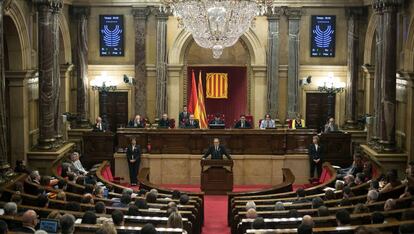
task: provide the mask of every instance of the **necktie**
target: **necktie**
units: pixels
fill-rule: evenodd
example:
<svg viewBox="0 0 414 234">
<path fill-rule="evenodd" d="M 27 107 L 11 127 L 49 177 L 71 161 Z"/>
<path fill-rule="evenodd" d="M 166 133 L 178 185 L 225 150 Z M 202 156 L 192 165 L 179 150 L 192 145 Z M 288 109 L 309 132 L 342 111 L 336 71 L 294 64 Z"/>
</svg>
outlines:
<svg viewBox="0 0 414 234">
<path fill-rule="evenodd" d="M 269 127 L 269 120 L 267 120 L 267 127 Z"/>
<path fill-rule="evenodd" d="M 244 122 L 242 122 L 241 125 L 242 128 L 244 128 Z"/>
</svg>

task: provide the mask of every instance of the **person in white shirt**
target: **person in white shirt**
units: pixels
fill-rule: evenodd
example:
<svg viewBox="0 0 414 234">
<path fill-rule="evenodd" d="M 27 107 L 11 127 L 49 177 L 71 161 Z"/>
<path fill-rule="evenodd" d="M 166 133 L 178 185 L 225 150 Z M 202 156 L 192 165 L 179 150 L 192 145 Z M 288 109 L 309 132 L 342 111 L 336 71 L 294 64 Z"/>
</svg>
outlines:
<svg viewBox="0 0 414 234">
<path fill-rule="evenodd" d="M 71 161 L 72 161 L 72 165 L 71 170 L 78 174 L 80 174 L 84 175 L 88 173 L 88 171 L 86 171 L 81 162 L 79 159 L 80 156 L 78 152 L 73 152 L 70 157 Z"/>
<path fill-rule="evenodd" d="M 270 114 L 266 114 L 265 117 L 266 118 L 262 120 L 260 124 L 260 129 L 275 128 L 276 128 L 276 125 L 274 120 L 272 119 L 271 118 Z"/>
</svg>

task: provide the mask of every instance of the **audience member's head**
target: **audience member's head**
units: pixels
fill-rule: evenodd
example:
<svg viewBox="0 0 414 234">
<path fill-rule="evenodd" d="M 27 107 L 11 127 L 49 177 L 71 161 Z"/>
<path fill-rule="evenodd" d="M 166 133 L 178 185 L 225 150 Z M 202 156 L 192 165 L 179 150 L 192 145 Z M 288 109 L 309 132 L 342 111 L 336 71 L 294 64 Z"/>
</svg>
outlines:
<svg viewBox="0 0 414 234">
<path fill-rule="evenodd" d="M 353 196 L 352 191 L 350 187 L 351 186 L 345 186 L 343 189 L 343 198 L 349 198 Z"/>
<path fill-rule="evenodd" d="M 8 226 L 6 222 L 2 220 L 0 220 L 0 234 L 7 234 L 8 232 Z"/>
<path fill-rule="evenodd" d="M 66 190 L 67 188 L 67 184 L 66 180 L 62 179 L 60 179 L 57 184 L 58 188 L 59 189 Z"/>
<path fill-rule="evenodd" d="M 379 224 L 384 223 L 385 217 L 381 212 L 373 212 L 371 215 L 371 223 L 374 224 Z"/>
<path fill-rule="evenodd" d="M 177 199 L 178 200 L 180 198 L 181 194 L 181 192 L 177 190 L 174 190 L 172 193 L 172 199 Z"/>
<path fill-rule="evenodd" d="M 27 227 L 35 228 L 38 223 L 37 213 L 33 210 L 28 210 L 23 214 L 22 219 L 22 226 Z"/>
<path fill-rule="evenodd" d="M 181 215 L 177 212 L 172 212 L 169 216 L 167 223 L 167 227 L 170 228 L 183 228 L 183 224 Z"/>
<path fill-rule="evenodd" d="M 337 190 L 338 191 L 343 189 L 344 185 L 344 181 L 338 180 L 335 182 L 335 190 Z"/>
<path fill-rule="evenodd" d="M 4 215 L 9 215 L 13 216 L 16 215 L 18 210 L 17 209 L 17 204 L 13 202 L 9 202 L 5 204 L 3 208 L 4 210 Z"/>
<path fill-rule="evenodd" d="M 48 195 L 42 194 L 38 196 L 37 201 L 39 207 L 47 207 L 49 202 L 49 200 L 47 196 Z"/>
<path fill-rule="evenodd" d="M 298 188 L 300 189 L 297 189 L 296 193 L 298 198 L 301 199 L 299 198 L 304 198 L 306 195 L 306 193 L 304 189 L 302 188 Z"/>
<path fill-rule="evenodd" d="M 139 209 L 148 209 L 147 201 L 141 198 L 137 199 L 136 198 L 135 204 L 138 208 Z"/>
<path fill-rule="evenodd" d="M 353 214 L 369 213 L 369 209 L 368 208 L 365 204 L 359 203 L 357 205 L 356 203 L 354 210 L 353 209 Z"/>
<path fill-rule="evenodd" d="M 300 224 L 297 230 L 297 233 L 300 234 L 311 234 L 313 233 L 312 226 L 307 225 L 302 223 L 303 224 Z"/>
<path fill-rule="evenodd" d="M 376 190 L 369 190 L 369 192 L 367 194 L 367 203 L 371 203 L 377 201 L 379 197 L 379 192 Z"/>
<path fill-rule="evenodd" d="M 250 209 L 256 209 L 256 205 L 254 201 L 248 201 L 245 206 L 246 211 Z"/>
<path fill-rule="evenodd" d="M 370 186 L 369 190 L 379 190 L 380 185 L 378 180 L 373 180 L 370 182 Z"/>
<path fill-rule="evenodd" d="M 255 209 L 251 208 L 248 210 L 247 209 L 246 218 L 251 219 L 255 219 L 257 217 L 257 213 Z"/>
<path fill-rule="evenodd" d="M 39 173 L 39 171 L 35 170 L 30 173 L 30 178 L 32 181 L 33 182 L 40 183 L 40 179 L 41 177 Z"/>
<path fill-rule="evenodd" d="M 87 194 L 92 194 L 94 193 L 94 189 L 95 189 L 93 185 L 89 184 L 87 184 L 85 185 L 84 194 L 85 194 L 89 193 Z"/>
<path fill-rule="evenodd" d="M 345 184 L 349 186 L 350 186 L 354 183 L 355 179 L 353 175 L 351 174 L 347 175 L 344 177 Z"/>
<path fill-rule="evenodd" d="M 410 234 L 414 233 L 414 224 L 404 224 L 400 225 L 399 229 L 399 233 L 402 234 Z"/>
<path fill-rule="evenodd" d="M 141 229 L 140 233 L 143 234 L 157 234 L 157 232 L 153 224 L 149 223 L 148 223 L 144 225 Z"/>
<path fill-rule="evenodd" d="M 351 221 L 350 215 L 348 211 L 344 209 L 343 210 L 339 210 L 336 214 L 336 218 L 337 224 L 338 226 L 342 226 L 349 225 Z"/>
<path fill-rule="evenodd" d="M 81 176 L 77 176 L 79 177 L 76 177 L 76 184 L 83 185 L 85 184 L 85 177 Z"/>
<path fill-rule="evenodd" d="M 146 195 L 148 191 L 145 189 L 141 189 L 139 190 L 137 195 L 140 197 L 145 197 L 145 195 Z M 172 198 L 175 199 L 179 199 L 179 197 L 177 198 Z M 174 193 L 173 191 L 173 195 L 174 197 Z"/>
<path fill-rule="evenodd" d="M 157 197 L 154 193 L 148 192 L 146 195 L 146 202 L 149 203 L 156 203 L 157 201 Z"/>
<path fill-rule="evenodd" d="M 157 198 L 158 196 L 158 190 L 153 188 L 153 189 L 150 190 L 150 193 L 153 193 Z"/>
<path fill-rule="evenodd" d="M 288 213 L 288 216 L 294 218 L 298 218 L 299 216 L 299 214 L 297 210 L 295 209 L 290 209 Z"/>
<path fill-rule="evenodd" d="M 351 206 L 352 204 L 351 200 L 348 198 L 343 198 L 340 202 L 340 206 L 343 206 L 341 207 L 346 206 Z"/>
<path fill-rule="evenodd" d="M 118 210 L 114 210 L 111 215 L 112 217 L 112 218 L 114 225 L 118 226 L 122 226 L 124 223 L 124 216 L 122 212 L 123 211 Z"/>
<path fill-rule="evenodd" d="M 190 199 L 188 195 L 187 194 L 183 194 L 180 196 L 179 203 L 182 205 L 186 205 L 188 204 Z"/>
<path fill-rule="evenodd" d="M 67 173 L 68 181 L 75 183 L 76 183 L 77 179 L 77 178 L 76 174 L 72 172 L 69 172 Z"/>
<path fill-rule="evenodd" d="M 97 217 L 95 213 L 91 211 L 86 211 L 83 216 L 82 219 L 82 224 L 96 224 L 97 222 Z"/>
<path fill-rule="evenodd" d="M 75 218 L 73 215 L 69 214 L 66 214 L 62 216 L 60 220 L 61 233 L 64 234 L 70 234 L 74 233 L 74 230 Z"/>
<path fill-rule="evenodd" d="M 329 189 L 325 191 L 325 200 L 331 200 L 335 199 L 335 195 L 334 190 Z"/>
<path fill-rule="evenodd" d="M 313 218 L 309 215 L 304 215 L 302 219 L 302 224 L 304 224 L 312 227 L 312 228 L 314 227 L 314 223 Z"/>
<path fill-rule="evenodd" d="M 117 231 L 115 227 L 112 223 L 108 222 L 104 222 L 101 226 L 96 232 L 96 234 L 117 234 Z"/>
<path fill-rule="evenodd" d="M 40 183 L 40 185 L 45 186 L 49 186 L 50 184 L 51 177 L 49 176 L 41 176 Z"/>
<path fill-rule="evenodd" d="M 100 201 L 96 203 L 95 206 L 95 212 L 98 214 L 105 214 L 106 212 L 106 207 L 104 203 Z"/>
<path fill-rule="evenodd" d="M 102 187 L 98 186 L 95 188 L 93 195 L 96 197 L 101 198 L 105 197 L 104 196 L 104 189 Z"/>
<path fill-rule="evenodd" d="M 126 194 L 130 196 L 133 194 L 133 190 L 130 188 L 124 188 L 122 192 L 122 194 Z"/>
<path fill-rule="evenodd" d="M 319 197 L 316 197 L 312 199 L 312 209 L 316 209 L 319 208 L 319 207 L 324 205 L 324 201 Z"/>
<path fill-rule="evenodd" d="M 15 190 L 17 193 L 17 191 L 21 193 L 25 192 L 24 191 L 24 187 L 22 182 L 18 181 L 16 182 L 14 188 L 15 186 Z"/>
<path fill-rule="evenodd" d="M 281 211 L 285 210 L 285 208 L 283 202 L 279 201 L 275 203 L 275 211 Z"/>
<path fill-rule="evenodd" d="M 127 215 L 134 216 L 138 216 L 140 215 L 138 207 L 133 204 L 132 204 L 130 205 L 129 205 L 127 213 Z"/>
<path fill-rule="evenodd" d="M 56 200 L 66 201 L 66 193 L 63 191 L 59 191 L 56 196 Z"/>
<path fill-rule="evenodd" d="M 387 199 L 384 205 L 384 211 L 388 211 L 392 210 L 396 208 L 396 204 L 397 204 L 395 199 Z"/>
<path fill-rule="evenodd" d="M 318 216 L 321 217 L 329 216 L 330 215 L 329 210 L 326 206 L 320 206 L 318 209 Z"/>
<path fill-rule="evenodd" d="M 252 223 L 252 229 L 266 229 L 266 224 L 263 218 L 261 217 L 256 217 Z"/>
<path fill-rule="evenodd" d="M 363 226 L 358 227 L 355 231 L 355 234 L 380 234 L 380 231 L 377 229 L 369 227 Z"/>
<path fill-rule="evenodd" d="M 81 211 L 81 208 L 80 203 L 72 201 L 68 202 L 67 202 L 66 206 L 66 210 L 73 211 Z"/>
<path fill-rule="evenodd" d="M 356 176 L 355 180 L 355 184 L 357 185 L 361 184 L 365 182 L 365 174 L 363 173 L 357 173 Z"/>
<path fill-rule="evenodd" d="M 122 194 L 120 199 L 121 203 L 127 206 L 131 201 L 131 196 L 127 194 Z"/>
</svg>

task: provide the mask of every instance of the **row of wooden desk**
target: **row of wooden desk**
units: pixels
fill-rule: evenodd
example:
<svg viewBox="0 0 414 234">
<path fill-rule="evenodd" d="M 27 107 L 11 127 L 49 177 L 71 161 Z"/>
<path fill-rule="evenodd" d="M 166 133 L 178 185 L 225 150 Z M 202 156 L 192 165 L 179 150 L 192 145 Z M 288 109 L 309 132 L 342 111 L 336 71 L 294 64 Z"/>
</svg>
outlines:
<svg viewBox="0 0 414 234">
<path fill-rule="evenodd" d="M 231 154 L 240 155 L 288 155 L 307 154 L 308 147 L 312 142 L 312 136 L 317 135 L 316 130 L 310 129 L 293 130 L 277 129 L 272 130 L 248 129 L 220 129 L 214 130 L 210 129 L 206 130 L 196 129 L 148 129 L 118 128 L 116 133 L 108 133 L 91 132 L 85 133 L 83 137 L 85 149 L 85 161 L 95 162 L 99 162 L 103 160 L 112 160 L 114 151 L 123 152 L 130 142 L 134 137 L 144 153 L 157 154 L 202 154 L 212 142 L 213 138 L 219 138 L 224 146 L 228 149 Z M 345 166 L 349 165 L 352 161 L 351 148 L 351 134 L 345 133 L 320 134 L 321 144 L 325 147 L 324 160 L 336 165 Z"/>
</svg>

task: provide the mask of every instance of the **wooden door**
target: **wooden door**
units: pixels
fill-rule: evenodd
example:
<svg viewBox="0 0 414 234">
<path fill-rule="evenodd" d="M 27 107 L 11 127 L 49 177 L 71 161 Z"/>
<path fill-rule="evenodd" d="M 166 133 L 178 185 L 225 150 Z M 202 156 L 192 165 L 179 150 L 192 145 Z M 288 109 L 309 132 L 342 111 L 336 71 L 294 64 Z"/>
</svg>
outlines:
<svg viewBox="0 0 414 234">
<path fill-rule="evenodd" d="M 332 107 L 330 107 L 328 94 L 326 93 L 306 93 L 306 124 L 308 128 L 318 129 L 319 132 L 326 122 L 327 118 L 328 118 L 329 108 L 331 109 L 334 116 L 335 110 L 335 96 L 332 100 Z"/>
<path fill-rule="evenodd" d="M 102 105 L 106 105 L 107 114 L 107 118 L 110 130 L 116 133 L 116 129 L 121 126 L 126 126 L 126 125 L 128 121 L 128 93 L 126 92 L 109 92 L 107 98 L 107 102 L 105 103 L 102 102 L 102 94 L 100 94 L 100 111 L 103 110 Z M 102 113 L 99 114 L 102 116 Z"/>
</svg>

